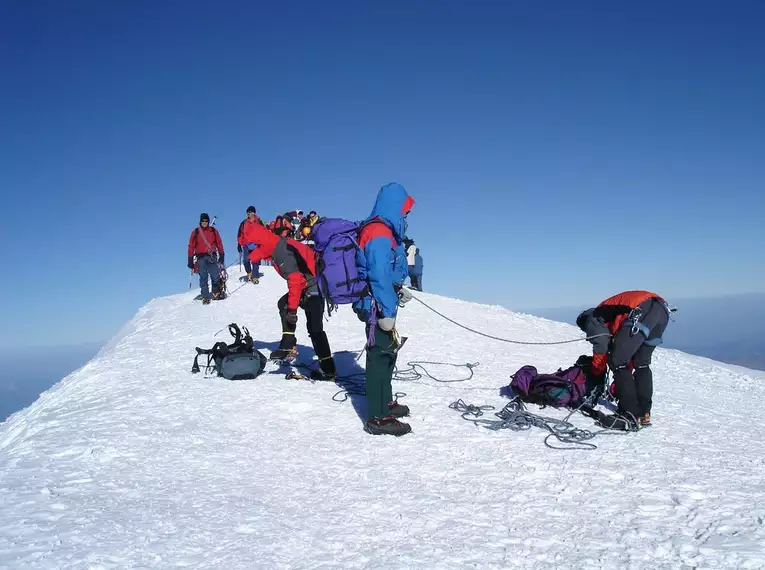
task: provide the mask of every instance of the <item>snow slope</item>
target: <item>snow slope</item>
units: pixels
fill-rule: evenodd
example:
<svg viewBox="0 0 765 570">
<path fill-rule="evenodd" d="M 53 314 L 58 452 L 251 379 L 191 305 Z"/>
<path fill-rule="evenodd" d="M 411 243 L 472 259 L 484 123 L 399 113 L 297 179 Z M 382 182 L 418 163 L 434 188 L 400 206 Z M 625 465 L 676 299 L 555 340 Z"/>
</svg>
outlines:
<svg viewBox="0 0 765 570">
<path fill-rule="evenodd" d="M 505 405 L 497 390 L 520 365 L 530 363 L 545 371 L 572 363 L 590 345 L 518 346 L 483 339 L 446 322 L 415 301 L 400 313 L 399 329 L 410 338 L 398 359 L 480 363 L 469 382 L 441 383 L 428 378 L 394 384 L 412 410 L 413 435 L 396 438 L 364 434 L 356 409 L 364 398 L 335 403 L 336 385 L 288 380 L 271 365 L 257 380 L 235 382 L 189 374 L 195 347 L 229 339 L 227 331 L 212 336 L 232 321 L 247 325 L 265 351 L 276 346 L 280 331 L 275 305 L 286 284 L 267 267 L 260 286 L 246 285 L 224 302 L 201 306 L 190 292 L 151 301 L 96 358 L 0 425 L 0 568 L 8 568 L 583 568 L 688 569 L 765 568 L 765 454 L 760 443 L 765 375 L 669 350 L 656 351 L 654 426 L 635 434 L 598 436 L 596 451 L 556 451 L 543 446 L 543 431 L 492 431 L 464 420 L 447 405 L 460 398 L 471 404 Z M 497 335 L 527 341 L 554 341 L 580 336 L 575 327 L 481 305 L 421 293 L 421 299 L 467 325 Z M 356 372 L 355 356 L 364 343 L 363 327 L 346 306 L 326 324 L 342 373 Z M 428 372 L 445 380 L 465 378 L 465 369 L 428 365 Z M 298 341 L 310 347 L 301 313 Z M 591 420 L 577 415 L 575 424 L 591 428 Z M 545 414 L 563 418 L 563 411 L 545 410 Z M 300 360 L 312 356 L 305 347 Z"/>
</svg>

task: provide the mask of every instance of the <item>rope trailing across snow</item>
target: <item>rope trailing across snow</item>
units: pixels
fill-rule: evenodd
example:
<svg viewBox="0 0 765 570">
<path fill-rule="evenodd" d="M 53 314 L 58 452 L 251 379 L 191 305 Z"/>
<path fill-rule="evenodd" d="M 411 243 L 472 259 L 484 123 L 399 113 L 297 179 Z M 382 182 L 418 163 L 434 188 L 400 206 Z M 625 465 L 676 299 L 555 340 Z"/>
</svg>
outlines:
<svg viewBox="0 0 765 570">
<path fill-rule="evenodd" d="M 559 345 L 579 342 L 605 336 L 612 336 L 608 333 L 605 333 L 576 339 L 560 341 L 544 342 L 517 341 L 503 338 L 481 332 L 466 326 L 445 315 L 429 305 L 416 296 L 412 295 L 415 300 L 433 312 L 451 323 L 477 335 L 495 340 L 512 344 L 525 345 Z"/>
<path fill-rule="evenodd" d="M 446 383 L 464 382 L 472 379 L 474 375 L 474 368 L 480 365 L 478 362 L 473 363 L 457 364 L 445 362 L 433 361 L 411 361 L 406 363 L 408 368 L 400 370 L 396 367 L 394 370 L 393 379 L 399 381 L 418 381 L 425 377 L 429 378 L 437 382 Z M 467 368 L 469 374 L 466 378 L 450 379 L 444 379 L 431 375 L 423 365 L 427 365 L 448 366 L 456 368 Z"/>
<path fill-rule="evenodd" d="M 227 298 L 231 296 L 248 284 L 246 281 L 237 287 L 232 291 L 231 292 L 227 293 Z"/>
<path fill-rule="evenodd" d="M 479 362 L 473 363 L 458 364 L 436 361 L 409 361 L 404 369 L 394 368 L 393 380 L 405 382 L 417 382 L 425 378 L 441 383 L 452 383 L 470 381 L 474 375 L 474 368 L 479 366 Z M 343 402 L 353 395 L 365 395 L 365 370 L 354 374 L 336 376 L 335 382 L 343 388 L 332 397 L 333 401 Z M 449 366 L 456 368 L 466 368 L 469 373 L 465 378 L 449 379 L 439 378 L 428 371 L 425 365 Z M 311 366 L 307 364 L 297 363 L 294 367 L 308 370 L 312 370 Z M 400 393 L 401 398 L 407 394 Z"/>
</svg>

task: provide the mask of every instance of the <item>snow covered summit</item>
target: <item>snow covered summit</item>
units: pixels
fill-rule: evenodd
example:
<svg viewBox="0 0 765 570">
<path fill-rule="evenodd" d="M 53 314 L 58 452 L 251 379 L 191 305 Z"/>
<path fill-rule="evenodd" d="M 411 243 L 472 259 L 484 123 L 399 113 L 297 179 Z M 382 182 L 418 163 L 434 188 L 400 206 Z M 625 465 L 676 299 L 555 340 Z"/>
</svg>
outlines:
<svg viewBox="0 0 765 570">
<path fill-rule="evenodd" d="M 507 402 L 497 393 L 519 366 L 530 363 L 547 372 L 569 364 L 591 347 L 585 343 L 551 346 L 510 345 L 478 337 L 449 323 L 414 301 L 401 311 L 398 328 L 409 339 L 399 356 L 399 368 L 414 360 L 459 364 L 479 362 L 468 382 L 440 382 L 428 377 L 393 383 L 412 410 L 412 434 L 399 438 L 366 435 L 357 411 L 364 398 L 334 402 L 335 384 L 290 380 L 272 364 L 256 380 L 236 382 L 190 374 L 195 347 L 231 340 L 225 328 L 231 322 L 247 325 L 264 353 L 273 348 L 281 335 L 275 300 L 286 291 L 284 282 L 266 267 L 260 286 L 246 284 L 225 301 L 202 307 L 191 292 L 151 301 L 97 357 L 0 425 L 0 568 L 530 568 L 645 568 L 689 569 L 765 568 L 765 455 L 761 443 L 765 374 L 659 348 L 655 356 L 654 426 L 634 434 L 597 436 L 595 451 L 555 451 L 544 446 L 542 430 L 493 431 L 466 421 L 448 405 L 457 400 L 500 408 Z M 527 341 L 558 341 L 582 336 L 575 327 L 491 307 L 420 293 L 424 301 L 468 326 L 503 337 Z M 359 371 L 355 358 L 364 343 L 363 326 L 345 306 L 326 325 L 341 375 Z M 444 381 L 466 378 L 466 368 L 427 364 L 427 372 Z M 297 330 L 302 362 L 311 358 L 302 312 Z M 576 415 L 572 421 L 584 428 L 593 427 L 590 419 Z M 546 409 L 543 414 L 564 418 L 565 412 Z M 231 271 L 231 291 L 239 274 Z"/>
</svg>

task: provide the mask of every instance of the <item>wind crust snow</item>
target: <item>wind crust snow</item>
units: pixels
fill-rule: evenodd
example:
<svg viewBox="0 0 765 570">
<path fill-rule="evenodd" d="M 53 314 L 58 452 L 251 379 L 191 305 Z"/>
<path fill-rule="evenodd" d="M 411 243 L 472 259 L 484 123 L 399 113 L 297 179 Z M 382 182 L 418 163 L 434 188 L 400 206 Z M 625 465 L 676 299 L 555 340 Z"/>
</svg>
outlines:
<svg viewBox="0 0 765 570">
<path fill-rule="evenodd" d="M 438 383 L 428 378 L 393 384 L 411 410 L 413 433 L 401 439 L 364 434 L 358 411 L 364 398 L 334 402 L 335 384 L 289 380 L 271 364 L 257 380 L 235 382 L 189 374 L 195 346 L 209 346 L 229 333 L 214 334 L 233 321 L 248 326 L 261 349 L 275 348 L 280 334 L 276 303 L 285 285 L 269 268 L 258 286 L 245 286 L 225 301 L 202 307 L 190 292 L 153 300 L 92 360 L 0 426 L 0 568 L 585 568 L 719 569 L 765 568 L 765 459 L 757 427 L 763 423 L 763 374 L 660 348 L 655 356 L 654 426 L 634 434 L 598 438 L 596 451 L 554 451 L 544 447 L 542 431 L 490 431 L 461 419 L 448 405 L 458 399 L 499 409 L 507 402 L 497 392 L 524 363 L 549 371 L 574 362 L 590 345 L 511 346 L 479 338 L 444 321 L 415 302 L 400 312 L 398 327 L 409 340 L 399 356 L 400 366 L 409 361 L 480 362 L 470 382 Z M 422 293 L 424 301 L 468 326 L 511 339 L 554 341 L 580 336 L 578 328 L 493 307 Z M 326 325 L 341 373 L 353 372 L 364 341 L 363 325 L 344 307 Z M 312 357 L 302 318 L 297 327 L 302 361 Z M 463 372 L 450 367 L 428 366 L 436 377 L 458 378 Z M 584 428 L 593 426 L 583 415 L 573 420 Z M 545 414 L 563 418 L 566 412 L 546 409 Z"/>
</svg>

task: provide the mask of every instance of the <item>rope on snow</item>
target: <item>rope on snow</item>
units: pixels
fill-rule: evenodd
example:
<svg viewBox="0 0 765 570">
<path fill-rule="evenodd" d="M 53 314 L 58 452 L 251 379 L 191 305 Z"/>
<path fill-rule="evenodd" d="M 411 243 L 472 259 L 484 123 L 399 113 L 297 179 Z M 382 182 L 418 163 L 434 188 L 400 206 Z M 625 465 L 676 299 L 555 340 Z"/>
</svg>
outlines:
<svg viewBox="0 0 765 570">
<path fill-rule="evenodd" d="M 485 411 L 495 409 L 491 406 L 475 406 L 467 404 L 461 400 L 454 401 L 449 407 L 461 412 L 464 419 L 492 430 L 508 429 L 512 431 L 526 431 L 536 427 L 549 432 L 544 441 L 545 445 L 549 448 L 559 450 L 583 449 L 588 450 L 597 449 L 597 445 L 588 441 L 601 434 L 625 435 L 629 432 L 607 428 L 594 431 L 579 428 L 568 421 L 581 407 L 574 409 L 563 419 L 554 418 L 533 414 L 527 410 L 523 403 L 517 398 L 507 403 L 504 408 L 495 414 L 500 420 L 478 419 Z M 555 438 L 566 447 L 550 445 L 550 438 Z"/>
<path fill-rule="evenodd" d="M 445 315 L 429 305 L 416 296 L 412 295 L 414 299 L 436 314 L 448 321 L 468 331 L 480 336 L 507 343 L 523 345 L 559 345 L 579 342 L 605 336 L 612 336 L 608 333 L 604 333 L 576 339 L 562 341 L 542 342 L 519 341 L 507 339 L 481 332 L 466 326 Z"/>
</svg>

